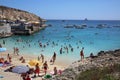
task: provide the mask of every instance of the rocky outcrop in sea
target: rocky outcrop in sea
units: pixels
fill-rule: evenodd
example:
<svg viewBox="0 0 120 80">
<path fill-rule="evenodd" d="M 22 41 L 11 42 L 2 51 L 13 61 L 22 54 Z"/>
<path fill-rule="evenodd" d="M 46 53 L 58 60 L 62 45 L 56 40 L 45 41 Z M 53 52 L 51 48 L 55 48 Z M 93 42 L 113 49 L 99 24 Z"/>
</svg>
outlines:
<svg viewBox="0 0 120 80">
<path fill-rule="evenodd" d="M 91 58 L 92 57 L 88 57 L 82 61 L 78 60 L 78 61 L 72 63 L 68 68 L 63 71 L 62 75 L 58 75 L 51 79 L 52 80 L 76 80 L 76 76 L 82 72 L 87 71 L 85 70 L 90 70 L 92 68 L 101 68 L 110 66 L 116 64 L 120 64 L 120 49 L 116 49 L 118 50 L 110 51 L 101 51 L 97 54 L 98 55 Z"/>
</svg>

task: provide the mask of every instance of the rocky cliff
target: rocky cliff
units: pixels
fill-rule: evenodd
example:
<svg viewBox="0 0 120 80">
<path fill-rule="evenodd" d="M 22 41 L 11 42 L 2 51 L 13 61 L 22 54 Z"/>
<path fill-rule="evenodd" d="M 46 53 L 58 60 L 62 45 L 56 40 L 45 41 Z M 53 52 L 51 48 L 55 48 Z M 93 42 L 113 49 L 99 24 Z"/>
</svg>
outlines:
<svg viewBox="0 0 120 80">
<path fill-rule="evenodd" d="M 12 21 L 16 20 L 20 20 L 33 21 L 38 21 L 42 20 L 40 17 L 34 14 L 30 13 L 29 12 L 18 9 L 8 7 L 4 6 L 0 6 L 0 18 L 3 19 L 12 20 Z"/>
<path fill-rule="evenodd" d="M 85 59 L 82 61 L 80 61 L 80 60 L 73 63 L 66 69 L 62 72 L 62 75 L 58 75 L 55 77 L 49 80 L 119 80 L 120 80 L 120 49 L 116 49 L 118 50 L 110 51 L 100 51 L 97 56 L 91 57 L 89 57 Z M 93 72 L 94 74 L 94 75 L 92 74 Z M 117 64 L 118 66 L 115 65 Z M 113 78 L 114 76 L 114 79 Z"/>
</svg>

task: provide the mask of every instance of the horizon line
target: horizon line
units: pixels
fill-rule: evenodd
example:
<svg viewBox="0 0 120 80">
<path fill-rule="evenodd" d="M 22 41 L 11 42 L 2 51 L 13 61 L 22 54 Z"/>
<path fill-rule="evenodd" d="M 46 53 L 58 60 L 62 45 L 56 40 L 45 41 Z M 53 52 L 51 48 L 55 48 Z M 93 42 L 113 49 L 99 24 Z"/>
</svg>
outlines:
<svg viewBox="0 0 120 80">
<path fill-rule="evenodd" d="M 43 19 L 48 20 L 83 20 L 87 21 L 92 20 L 102 20 L 105 21 L 103 20 L 108 21 L 110 20 L 111 22 L 113 20 L 120 21 L 120 18 L 119 20 L 117 19 L 86 19 L 88 20 L 82 19 L 47 19 L 43 18 Z"/>
</svg>

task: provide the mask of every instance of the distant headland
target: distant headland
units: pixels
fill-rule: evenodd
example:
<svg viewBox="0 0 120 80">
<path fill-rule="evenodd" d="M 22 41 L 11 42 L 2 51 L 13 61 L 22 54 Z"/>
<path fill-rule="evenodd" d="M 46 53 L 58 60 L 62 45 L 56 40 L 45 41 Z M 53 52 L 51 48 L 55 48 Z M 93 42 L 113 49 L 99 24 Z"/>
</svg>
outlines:
<svg viewBox="0 0 120 80">
<path fill-rule="evenodd" d="M 45 26 L 45 21 L 47 21 L 43 19 L 36 15 L 32 13 L 29 13 L 29 12 L 18 9 L 8 7 L 4 6 L 0 6 L 0 37 L 7 37 L 12 35 L 13 34 L 26 35 L 31 34 L 44 28 Z"/>
<path fill-rule="evenodd" d="M 8 7 L 4 6 L 0 6 L 0 18 L 3 19 L 15 21 L 16 20 L 20 20 L 33 21 L 38 21 L 38 22 L 42 20 L 43 19 L 38 16 L 32 13 L 18 9 Z"/>
</svg>

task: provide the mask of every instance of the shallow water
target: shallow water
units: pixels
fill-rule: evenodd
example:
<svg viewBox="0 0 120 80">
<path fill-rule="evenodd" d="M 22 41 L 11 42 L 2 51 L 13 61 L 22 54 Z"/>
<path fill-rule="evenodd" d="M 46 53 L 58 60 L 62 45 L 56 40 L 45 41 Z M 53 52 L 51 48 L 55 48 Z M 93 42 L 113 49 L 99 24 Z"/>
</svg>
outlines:
<svg viewBox="0 0 120 80">
<path fill-rule="evenodd" d="M 119 38 L 120 32 L 120 27 L 112 27 L 115 26 L 120 25 L 120 21 L 103 21 L 95 20 L 97 21 L 91 20 L 91 21 L 73 20 L 67 20 L 64 22 L 60 20 L 49 20 L 45 23 L 47 24 L 51 24 L 52 26 L 40 31 L 39 32 L 29 36 L 18 36 L 16 35 L 8 38 L 0 39 L 0 42 L 4 48 L 5 46 L 9 52 L 12 53 L 13 53 L 13 47 L 18 47 L 20 50 L 20 54 L 29 54 L 40 55 L 41 53 L 50 58 L 53 54 L 55 52 L 57 53 L 57 57 L 59 60 L 72 62 L 76 60 L 80 59 L 79 53 L 83 46 L 84 48 L 84 52 L 85 56 L 89 56 L 89 55 L 91 52 L 95 54 L 101 50 L 112 50 L 120 48 L 120 36 Z M 68 24 L 72 25 L 76 24 L 75 25 L 87 24 L 87 27 L 84 29 L 66 28 L 63 27 Z M 99 24 L 106 24 L 111 28 L 105 28 L 99 29 L 95 27 Z M 46 47 L 44 48 L 39 46 L 39 43 L 42 43 L 42 45 L 46 45 Z M 60 48 L 64 49 L 62 54 L 60 54 Z M 67 46 L 68 48 L 68 54 L 66 49 L 63 48 Z M 71 52 L 71 46 L 74 50 L 75 51 Z M 5 40 L 5 45 L 3 45 L 3 40 Z M 93 26 L 93 28 L 89 28 L 92 26 Z M 20 40 L 18 43 L 17 40 Z M 48 44 L 50 45 L 47 45 Z"/>
</svg>

